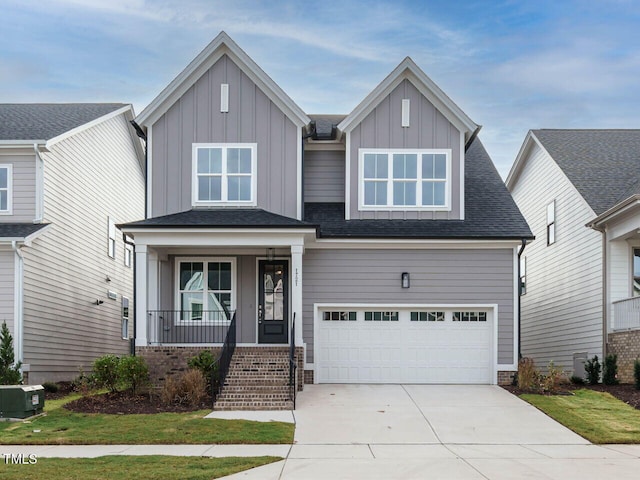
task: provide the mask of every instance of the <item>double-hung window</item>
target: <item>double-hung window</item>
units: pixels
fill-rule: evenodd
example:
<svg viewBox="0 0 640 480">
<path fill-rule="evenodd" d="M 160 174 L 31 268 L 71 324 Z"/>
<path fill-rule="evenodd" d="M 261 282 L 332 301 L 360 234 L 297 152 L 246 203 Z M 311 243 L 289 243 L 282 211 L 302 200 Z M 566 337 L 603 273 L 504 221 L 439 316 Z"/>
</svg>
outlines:
<svg viewBox="0 0 640 480">
<path fill-rule="evenodd" d="M 176 301 L 180 309 L 180 322 L 187 322 L 229 324 L 235 305 L 235 259 L 231 258 L 184 258 L 178 259 L 176 263 L 177 295 Z"/>
<path fill-rule="evenodd" d="M 446 210 L 450 208 L 451 174 L 451 151 L 446 149 L 430 150 L 422 150 L 400 149 L 396 150 L 360 149 L 360 190 L 359 205 L 361 210 Z"/>
<path fill-rule="evenodd" d="M 193 190 L 192 201 L 194 206 L 221 205 L 252 206 L 256 204 L 256 144 L 193 144 Z"/>
<path fill-rule="evenodd" d="M 6 215 L 11 214 L 12 208 L 12 165 L 4 164 L 6 165 L 0 165 L 0 215 Z"/>
</svg>

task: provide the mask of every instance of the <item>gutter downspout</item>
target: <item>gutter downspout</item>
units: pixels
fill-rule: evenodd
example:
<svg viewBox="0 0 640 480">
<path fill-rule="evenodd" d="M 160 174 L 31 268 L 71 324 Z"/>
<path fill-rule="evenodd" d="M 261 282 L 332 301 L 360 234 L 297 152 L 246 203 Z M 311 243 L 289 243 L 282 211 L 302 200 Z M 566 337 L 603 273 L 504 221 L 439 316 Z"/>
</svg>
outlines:
<svg viewBox="0 0 640 480">
<path fill-rule="evenodd" d="M 607 237 L 606 226 L 599 226 L 594 222 L 590 222 L 587 226 L 601 233 L 602 245 L 602 358 L 606 358 L 608 347 L 608 312 L 607 289 Z"/>
<path fill-rule="evenodd" d="M 137 305 L 136 300 L 136 294 L 137 290 L 136 285 L 136 265 L 135 243 L 131 242 L 127 240 L 127 235 L 123 233 L 123 239 L 124 243 L 131 246 L 133 250 L 132 252 L 133 280 L 133 292 L 132 296 L 133 304 L 134 309 L 129 306 L 129 313 L 133 319 L 133 336 L 131 340 L 130 351 L 130 355 L 135 356 L 136 325 L 136 310 L 135 306 Z"/>
<path fill-rule="evenodd" d="M 526 239 L 522 238 L 521 241 L 522 242 L 521 247 L 518 253 L 518 303 L 517 307 L 518 315 L 518 332 L 517 351 L 517 355 L 518 361 L 522 358 L 521 349 L 521 299 L 522 295 L 521 274 L 521 257 L 526 247 Z"/>
<path fill-rule="evenodd" d="M 12 241 L 12 248 L 15 254 L 16 263 L 14 267 L 14 315 L 15 359 L 16 363 L 23 361 L 23 334 L 24 328 L 23 324 L 24 318 L 23 299 L 24 301 L 23 284 L 23 274 L 24 270 L 23 265 L 24 261 L 23 256 L 17 241 Z"/>
</svg>

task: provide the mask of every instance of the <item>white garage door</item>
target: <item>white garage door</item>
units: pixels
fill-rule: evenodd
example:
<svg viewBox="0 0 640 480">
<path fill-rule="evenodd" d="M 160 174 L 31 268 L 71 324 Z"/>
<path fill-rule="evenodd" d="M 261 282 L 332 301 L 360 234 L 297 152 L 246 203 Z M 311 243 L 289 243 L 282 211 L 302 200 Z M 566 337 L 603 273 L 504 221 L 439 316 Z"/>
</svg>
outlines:
<svg viewBox="0 0 640 480">
<path fill-rule="evenodd" d="M 486 384 L 493 383 L 493 325 L 492 310 L 482 309 L 415 309 L 349 308 L 341 307 L 319 311 L 315 344 L 315 372 L 318 383 L 453 383 Z"/>
</svg>

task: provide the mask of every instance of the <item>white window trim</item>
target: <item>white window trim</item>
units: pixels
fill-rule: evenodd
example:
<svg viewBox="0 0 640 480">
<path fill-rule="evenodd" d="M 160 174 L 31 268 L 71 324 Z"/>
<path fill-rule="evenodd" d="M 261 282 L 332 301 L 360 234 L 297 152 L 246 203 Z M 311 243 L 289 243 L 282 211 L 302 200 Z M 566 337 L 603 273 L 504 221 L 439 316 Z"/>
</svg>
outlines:
<svg viewBox="0 0 640 480">
<path fill-rule="evenodd" d="M 133 259 L 133 250 L 132 246 L 125 243 L 124 250 L 124 263 L 125 267 L 131 268 L 132 267 Z"/>
<path fill-rule="evenodd" d="M 192 206 L 196 207 L 201 206 L 257 206 L 257 143 L 192 143 Z M 201 148 L 221 148 L 225 150 L 229 148 L 250 148 L 252 157 L 251 162 L 251 199 L 248 201 L 225 201 L 227 189 L 226 183 L 227 176 L 226 155 L 223 155 L 222 168 L 222 178 L 221 187 L 223 200 L 219 201 L 198 201 L 197 151 Z"/>
<path fill-rule="evenodd" d="M 128 297 L 122 297 L 121 301 L 122 313 L 121 334 L 122 340 L 129 340 L 129 322 L 131 314 L 130 302 Z M 127 315 L 125 316 L 124 312 L 125 304 L 127 309 Z M 126 332 L 125 331 L 125 321 L 126 323 Z M 126 336 L 124 334 L 126 333 Z"/>
<path fill-rule="evenodd" d="M 556 210 L 555 199 L 547 205 L 546 212 L 546 226 L 547 246 L 555 244 L 557 240 L 556 235 L 557 235 L 556 228 Z M 550 230 L 553 230 L 553 239 L 550 238 Z"/>
<path fill-rule="evenodd" d="M 452 149 L 390 149 L 368 148 L 360 148 L 358 151 L 358 211 L 451 211 L 452 178 L 451 167 Z M 415 206 L 401 205 L 395 206 L 388 203 L 393 201 L 393 186 L 394 180 L 392 176 L 392 163 L 391 159 L 393 154 L 416 154 L 418 157 L 418 173 L 421 172 L 422 159 L 421 154 L 446 154 L 445 200 L 445 204 L 441 206 L 425 206 L 419 205 Z M 387 179 L 387 205 L 365 205 L 364 198 L 365 194 L 364 183 L 364 154 L 388 154 L 388 170 L 389 176 Z M 421 178 L 418 174 L 416 189 L 416 201 L 421 200 L 422 196 L 422 181 L 429 180 Z"/>
<path fill-rule="evenodd" d="M 174 291 L 175 289 L 174 311 L 181 312 L 180 283 L 180 263 L 202 262 L 204 266 L 203 273 L 207 271 L 206 264 L 210 262 L 227 262 L 231 263 L 231 302 L 230 311 L 236 311 L 237 285 L 237 280 L 236 257 L 175 257 L 175 277 Z M 231 321 L 202 320 L 204 321 L 183 320 L 180 315 L 176 315 L 174 324 L 182 326 L 189 325 L 228 325 Z M 206 294 L 206 287 L 204 296 L 205 302 L 207 297 Z M 203 312 L 207 310 L 203 304 Z M 205 280 L 209 276 L 205 274 Z"/>
<path fill-rule="evenodd" d="M 0 210 L 0 215 L 13 215 L 13 204 L 12 200 L 13 192 L 13 177 L 12 173 L 13 169 L 13 164 L 0 164 L 0 168 L 7 169 L 7 186 L 6 190 L 7 192 L 7 210 Z"/>
<path fill-rule="evenodd" d="M 116 257 L 117 244 L 116 237 L 116 230 L 115 223 L 111 217 L 108 217 L 108 248 L 107 253 L 110 258 L 115 259 Z M 111 247 L 113 244 L 113 252 L 111 252 Z"/>
</svg>

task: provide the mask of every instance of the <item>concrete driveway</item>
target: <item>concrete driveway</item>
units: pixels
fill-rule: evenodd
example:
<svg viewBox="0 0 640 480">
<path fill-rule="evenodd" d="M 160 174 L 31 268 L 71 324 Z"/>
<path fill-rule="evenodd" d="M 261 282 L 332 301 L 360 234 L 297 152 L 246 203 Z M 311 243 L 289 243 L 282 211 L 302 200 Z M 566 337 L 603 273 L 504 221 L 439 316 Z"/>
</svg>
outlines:
<svg viewBox="0 0 640 480">
<path fill-rule="evenodd" d="M 241 473 L 228 478 L 261 479 L 457 479 L 552 479 L 557 480 L 614 478 L 619 479 L 637 479 L 640 468 L 640 446 L 594 446 L 532 407 L 497 386 L 373 385 L 309 385 L 298 397 L 297 409 L 294 413 L 296 424 L 295 440 L 285 461 Z"/>
</svg>

